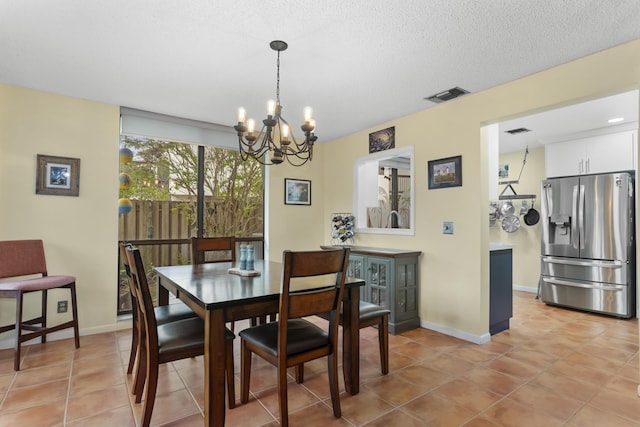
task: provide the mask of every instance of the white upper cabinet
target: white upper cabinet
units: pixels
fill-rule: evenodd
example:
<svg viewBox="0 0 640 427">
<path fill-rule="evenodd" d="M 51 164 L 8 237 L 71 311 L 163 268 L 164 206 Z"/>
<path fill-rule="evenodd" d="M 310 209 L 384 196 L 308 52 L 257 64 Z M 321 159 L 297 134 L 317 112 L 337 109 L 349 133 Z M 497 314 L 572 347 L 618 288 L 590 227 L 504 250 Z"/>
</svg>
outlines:
<svg viewBox="0 0 640 427">
<path fill-rule="evenodd" d="M 634 170 L 635 148 L 635 141 L 636 133 L 632 131 L 627 131 L 550 144 L 545 145 L 545 168 L 547 177 L 555 177 Z"/>
</svg>

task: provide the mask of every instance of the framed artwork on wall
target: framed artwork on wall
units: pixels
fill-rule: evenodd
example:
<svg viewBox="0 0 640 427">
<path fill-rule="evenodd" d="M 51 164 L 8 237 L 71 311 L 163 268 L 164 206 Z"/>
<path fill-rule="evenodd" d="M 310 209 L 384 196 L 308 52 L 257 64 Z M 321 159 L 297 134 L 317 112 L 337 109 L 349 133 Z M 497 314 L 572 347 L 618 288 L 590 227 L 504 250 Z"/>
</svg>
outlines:
<svg viewBox="0 0 640 427">
<path fill-rule="evenodd" d="M 461 156 L 455 156 L 446 158 L 428 161 L 428 189 L 436 189 L 462 186 L 462 171 Z"/>
<path fill-rule="evenodd" d="M 79 177 L 80 159 L 37 154 L 37 159 L 36 182 L 36 194 L 48 195 L 79 196 Z"/>
<path fill-rule="evenodd" d="M 295 179 L 285 178 L 285 205 L 311 205 L 311 181 Z"/>
<path fill-rule="evenodd" d="M 386 150 L 395 148 L 395 127 L 390 127 L 385 129 L 371 133 L 369 135 L 369 153 L 372 153 Z"/>
</svg>

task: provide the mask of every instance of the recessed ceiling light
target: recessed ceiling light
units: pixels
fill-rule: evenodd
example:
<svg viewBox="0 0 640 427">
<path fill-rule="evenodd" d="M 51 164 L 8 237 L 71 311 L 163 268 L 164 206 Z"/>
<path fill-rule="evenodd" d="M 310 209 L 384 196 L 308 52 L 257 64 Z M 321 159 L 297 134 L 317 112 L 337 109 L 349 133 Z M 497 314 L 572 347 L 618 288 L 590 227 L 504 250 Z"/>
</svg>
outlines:
<svg viewBox="0 0 640 427">
<path fill-rule="evenodd" d="M 613 118 L 608 120 L 608 123 L 617 123 L 622 121 L 625 119 L 622 117 L 616 117 L 618 118 Z"/>
</svg>

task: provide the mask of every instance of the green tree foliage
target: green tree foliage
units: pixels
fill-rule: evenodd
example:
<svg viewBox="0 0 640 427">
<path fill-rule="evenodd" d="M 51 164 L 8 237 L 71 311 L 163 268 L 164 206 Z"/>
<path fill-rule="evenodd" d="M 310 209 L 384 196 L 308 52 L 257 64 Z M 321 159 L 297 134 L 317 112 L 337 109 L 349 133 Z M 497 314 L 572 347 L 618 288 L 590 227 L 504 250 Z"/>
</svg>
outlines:
<svg viewBox="0 0 640 427">
<path fill-rule="evenodd" d="M 248 236 L 263 232 L 263 176 L 261 164 L 251 161 L 243 161 L 237 151 L 212 147 L 205 147 L 205 204 L 204 208 L 205 236 L 221 236 L 225 235 Z M 120 197 L 144 201 L 167 200 L 175 201 L 178 209 L 187 216 L 191 228 L 195 232 L 196 217 L 198 148 L 194 145 L 175 142 L 125 136 L 122 144 L 134 152 L 134 161 L 121 165 L 121 171 L 130 175 L 132 180 L 131 188 L 120 190 Z"/>
</svg>

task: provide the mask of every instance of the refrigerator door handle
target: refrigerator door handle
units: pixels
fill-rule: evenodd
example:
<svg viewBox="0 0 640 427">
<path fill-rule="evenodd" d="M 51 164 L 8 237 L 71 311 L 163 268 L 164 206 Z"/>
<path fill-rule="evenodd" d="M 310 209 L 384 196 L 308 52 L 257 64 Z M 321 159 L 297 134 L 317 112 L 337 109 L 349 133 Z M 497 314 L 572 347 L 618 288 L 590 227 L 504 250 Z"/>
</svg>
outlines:
<svg viewBox="0 0 640 427">
<path fill-rule="evenodd" d="M 584 218 L 585 210 L 584 208 L 585 204 L 585 185 L 580 185 L 578 213 L 579 219 L 578 217 L 579 223 L 579 231 L 580 249 L 584 249 L 585 241 L 585 233 L 584 226 L 585 222 Z"/>
<path fill-rule="evenodd" d="M 594 260 L 584 261 L 576 259 L 563 259 L 551 257 L 542 257 L 542 261 L 547 263 L 551 263 L 576 266 L 593 267 L 621 268 L 626 264 L 621 261 L 608 261 Z"/>
<path fill-rule="evenodd" d="M 550 183 L 545 181 L 542 187 L 545 194 L 544 193 L 545 197 L 542 201 L 543 205 L 546 201 L 547 213 L 547 217 L 552 217 L 554 213 L 553 204 L 552 187 Z"/>
<path fill-rule="evenodd" d="M 578 206 L 578 185 L 573 185 L 572 205 L 572 209 L 571 232 L 571 244 L 574 249 L 578 249 L 579 236 L 578 231 L 578 225 L 577 220 L 578 216 L 577 212 Z"/>
<path fill-rule="evenodd" d="M 597 289 L 609 291 L 620 291 L 624 290 L 625 286 L 623 285 L 611 285 L 591 283 L 592 284 L 587 284 L 572 282 L 559 279 L 554 279 L 543 277 L 542 281 L 546 283 L 575 287 L 590 289 Z"/>
</svg>

